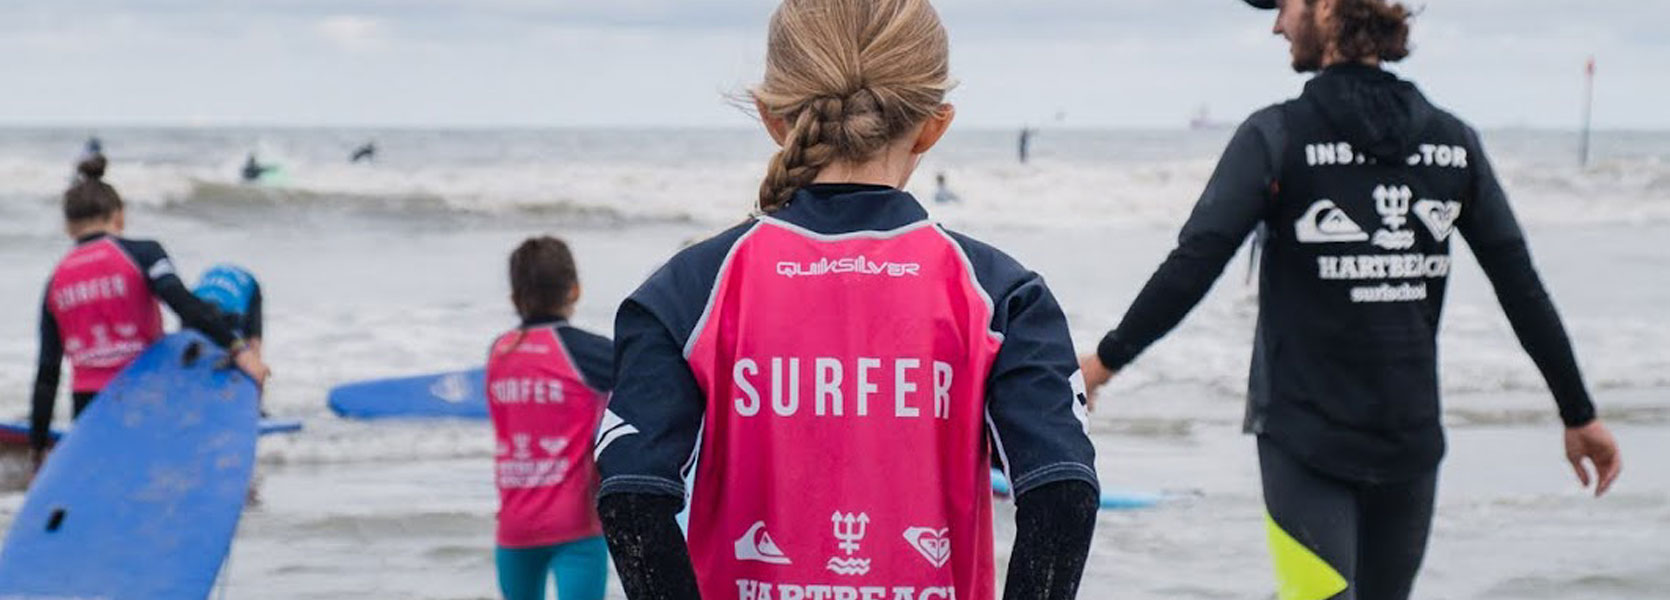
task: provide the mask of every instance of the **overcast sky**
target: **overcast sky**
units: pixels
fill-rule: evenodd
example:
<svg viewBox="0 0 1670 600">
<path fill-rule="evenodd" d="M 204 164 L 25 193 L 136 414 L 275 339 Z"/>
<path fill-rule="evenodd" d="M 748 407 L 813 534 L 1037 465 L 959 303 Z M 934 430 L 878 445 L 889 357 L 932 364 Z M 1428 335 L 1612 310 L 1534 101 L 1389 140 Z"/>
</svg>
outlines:
<svg viewBox="0 0 1670 600">
<path fill-rule="evenodd" d="M 758 79 L 770 0 L 0 0 L 0 124 L 169 124 L 621 126 L 630 125 L 744 126 L 750 122 L 723 98 Z M 1286 43 L 1268 33 L 1274 13 L 1252 10 L 1237 0 L 938 0 L 952 38 L 960 124 L 990 127 L 1046 122 L 1062 111 L 1069 126 L 1179 127 L 1203 104 L 1220 120 L 1237 120 L 1256 108 L 1295 94 L 1303 80 L 1286 68 Z M 1670 129 L 1670 2 L 1658 0 L 1426 0 L 1414 29 L 1415 54 L 1399 68 L 1438 102 L 1480 126 L 1575 127 L 1580 114 L 1583 63 L 1591 53 L 1599 59 L 1595 123 L 1601 127 Z"/>
</svg>

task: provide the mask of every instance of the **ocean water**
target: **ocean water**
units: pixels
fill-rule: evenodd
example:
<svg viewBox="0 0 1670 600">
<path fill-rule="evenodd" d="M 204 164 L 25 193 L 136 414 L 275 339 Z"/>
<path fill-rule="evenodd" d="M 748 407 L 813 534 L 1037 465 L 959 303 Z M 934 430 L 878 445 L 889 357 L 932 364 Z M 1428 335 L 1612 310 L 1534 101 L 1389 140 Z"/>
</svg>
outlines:
<svg viewBox="0 0 1670 600">
<path fill-rule="evenodd" d="M 746 215 L 771 148 L 763 133 L 746 130 L 409 131 L 196 129 L 12 130 L 0 135 L 0 380 L 0 419 L 27 415 L 41 286 L 67 246 L 56 203 L 84 137 L 99 133 L 113 162 L 107 177 L 130 201 L 129 235 L 161 239 L 188 276 L 220 260 L 244 263 L 261 277 L 267 297 L 270 412 L 308 420 L 305 434 L 261 441 L 261 503 L 246 513 L 224 581 L 228 598 L 493 598 L 491 436 L 480 423 L 366 424 L 335 420 L 323 406 L 328 387 L 342 382 L 476 365 L 494 334 L 514 324 L 503 274 L 505 256 L 527 234 L 554 233 L 572 242 L 585 287 L 575 322 L 608 334 L 617 302 L 682 244 L 733 224 Z M 1440 342 L 1451 443 L 1420 598 L 1670 598 L 1670 469 L 1656 462 L 1670 451 L 1670 237 L 1670 133 L 1610 132 L 1596 136 L 1594 165 L 1578 168 L 1572 134 L 1491 130 L 1484 139 L 1529 234 L 1538 264 L 1564 316 L 1592 389 L 1626 452 L 1625 476 L 1607 499 L 1586 498 L 1564 462 L 1553 405 L 1471 257 L 1461 247 Z M 1238 433 L 1256 300 L 1241 257 L 1184 325 L 1114 380 L 1091 422 L 1106 487 L 1167 493 L 1175 499 L 1153 510 L 1103 514 L 1081 598 L 1273 598 L 1252 440 Z M 1045 131 L 1036 138 L 1032 164 L 1016 164 L 1013 131 L 957 131 L 926 159 L 910 190 L 931 199 L 934 175 L 943 172 L 963 203 L 929 208 L 937 219 L 1000 246 L 1046 277 L 1066 308 L 1077 345 L 1087 351 L 1118 318 L 1171 245 L 1231 131 Z M 1 459 L 0 525 L 21 504 L 20 456 Z M 236 171 L 249 150 L 283 167 L 272 183 L 237 185 Z M 346 153 L 369 138 L 383 151 L 372 165 L 347 165 Z M 1011 514 L 999 508 L 997 561 L 1006 561 Z"/>
</svg>

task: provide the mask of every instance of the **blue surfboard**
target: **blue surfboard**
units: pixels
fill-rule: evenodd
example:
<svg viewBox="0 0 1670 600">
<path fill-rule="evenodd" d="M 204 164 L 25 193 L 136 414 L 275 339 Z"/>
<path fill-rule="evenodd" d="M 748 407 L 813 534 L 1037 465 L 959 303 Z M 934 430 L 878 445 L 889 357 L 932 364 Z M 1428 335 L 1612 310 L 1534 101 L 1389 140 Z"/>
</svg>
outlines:
<svg viewBox="0 0 1670 600">
<path fill-rule="evenodd" d="M 409 418 L 447 418 L 486 419 L 488 414 L 485 392 L 485 371 L 479 369 L 344 384 L 331 389 L 326 403 L 334 413 L 345 418 L 364 419 Z"/>
<path fill-rule="evenodd" d="M 1107 490 L 1102 490 L 1099 502 L 1102 510 L 1124 510 L 1146 508 L 1152 507 L 1164 500 L 1164 496 L 1157 494 L 1120 492 Z M 1008 480 L 1001 471 L 993 469 L 992 474 L 992 482 L 993 492 L 997 494 L 1007 496 L 1012 494 L 1012 488 Z"/>
<path fill-rule="evenodd" d="M 0 422 L 0 444 L 17 445 L 27 445 L 30 428 L 29 423 L 22 421 Z M 303 429 L 303 421 L 296 419 L 261 419 L 258 424 L 257 433 L 262 436 L 266 435 L 296 433 Z M 49 430 L 49 439 L 51 443 L 56 443 L 69 432 L 66 428 L 54 427 Z"/>
<path fill-rule="evenodd" d="M 200 334 L 184 331 L 157 342 L 120 373 L 84 412 L 72 435 L 65 436 L 36 478 L 0 550 L 0 597 L 162 599 L 203 599 L 209 595 L 233 537 L 250 482 L 255 453 L 258 392 L 253 382 L 236 370 L 223 366 L 225 353 Z"/>
</svg>

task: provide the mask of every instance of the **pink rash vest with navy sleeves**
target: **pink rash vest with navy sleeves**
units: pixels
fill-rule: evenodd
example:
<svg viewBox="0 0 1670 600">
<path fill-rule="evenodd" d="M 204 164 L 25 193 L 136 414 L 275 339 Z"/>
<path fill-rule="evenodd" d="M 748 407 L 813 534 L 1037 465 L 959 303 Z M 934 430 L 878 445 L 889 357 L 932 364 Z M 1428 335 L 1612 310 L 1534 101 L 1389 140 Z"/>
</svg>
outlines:
<svg viewBox="0 0 1670 600">
<path fill-rule="evenodd" d="M 1083 428 L 1082 389 L 1064 316 L 1040 277 L 993 248 L 940 227 L 908 193 L 879 186 L 821 185 L 799 191 L 789 206 L 682 251 L 626 300 L 616 318 L 618 386 L 598 439 L 601 493 L 684 494 L 690 476 L 689 551 L 703 597 L 757 600 L 988 600 L 996 596 L 989 469 L 995 461 L 1008 471 L 1019 494 L 1049 483 L 1077 479 L 1095 485 L 1094 452 Z"/>
</svg>

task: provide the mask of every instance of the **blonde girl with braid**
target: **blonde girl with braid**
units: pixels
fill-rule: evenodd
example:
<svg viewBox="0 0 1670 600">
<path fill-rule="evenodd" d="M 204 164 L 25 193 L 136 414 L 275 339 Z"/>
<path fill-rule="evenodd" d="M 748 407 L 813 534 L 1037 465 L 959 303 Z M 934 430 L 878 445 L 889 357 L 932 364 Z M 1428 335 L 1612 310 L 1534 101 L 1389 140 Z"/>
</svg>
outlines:
<svg viewBox="0 0 1670 600">
<path fill-rule="evenodd" d="M 617 383 L 598 435 L 599 515 L 627 595 L 631 599 L 870 600 L 993 600 L 997 595 L 990 465 L 1006 469 L 1017 493 L 1017 530 L 1004 596 L 1062 600 L 1075 596 L 1095 519 L 1097 488 L 1093 449 L 1082 427 L 1082 387 L 1064 315 L 1042 279 L 997 249 L 939 226 L 903 187 L 953 121 L 948 35 L 927 0 L 786 0 L 771 18 L 764 80 L 751 91 L 765 129 L 780 146 L 766 169 L 750 220 L 678 253 L 624 302 L 616 318 Z M 689 497 L 688 537 L 681 536 L 675 517 Z"/>
</svg>

